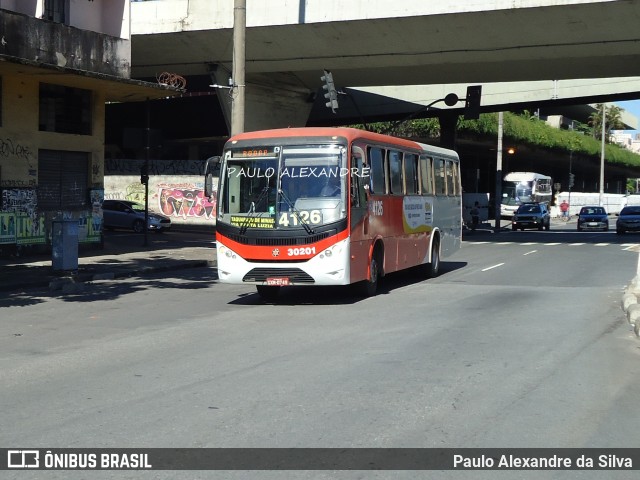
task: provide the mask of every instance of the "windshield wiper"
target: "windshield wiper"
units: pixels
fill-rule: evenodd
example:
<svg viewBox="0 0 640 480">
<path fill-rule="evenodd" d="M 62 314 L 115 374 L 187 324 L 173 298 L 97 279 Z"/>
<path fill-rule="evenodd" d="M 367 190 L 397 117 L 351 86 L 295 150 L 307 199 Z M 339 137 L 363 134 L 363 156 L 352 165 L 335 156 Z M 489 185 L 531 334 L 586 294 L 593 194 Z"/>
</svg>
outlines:
<svg viewBox="0 0 640 480">
<path fill-rule="evenodd" d="M 288 198 L 282 189 L 279 189 L 278 192 L 282 197 L 293 212 L 296 217 L 304 228 L 306 232 L 310 235 L 315 233 L 311 227 L 301 216 L 300 212 Z"/>
</svg>

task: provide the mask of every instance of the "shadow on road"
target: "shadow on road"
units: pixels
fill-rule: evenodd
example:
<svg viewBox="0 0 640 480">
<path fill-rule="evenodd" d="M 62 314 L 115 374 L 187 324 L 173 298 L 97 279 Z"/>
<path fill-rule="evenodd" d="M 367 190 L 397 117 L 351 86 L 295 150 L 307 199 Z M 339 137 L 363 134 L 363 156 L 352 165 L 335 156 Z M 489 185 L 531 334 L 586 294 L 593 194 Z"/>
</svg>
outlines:
<svg viewBox="0 0 640 480">
<path fill-rule="evenodd" d="M 368 299 L 358 294 L 356 285 L 350 286 L 340 286 L 286 287 L 282 288 L 276 300 L 267 304 L 292 306 L 299 305 L 351 305 Z M 451 262 L 441 261 L 440 275 L 433 279 L 425 279 L 424 274 L 417 268 L 408 269 L 404 271 L 389 274 L 381 279 L 378 288 L 377 296 L 386 295 L 397 289 L 424 282 L 427 289 L 429 283 L 439 279 L 451 272 L 465 267 L 467 262 Z M 228 304 L 235 305 L 261 305 L 265 304 L 255 290 L 252 292 L 243 294 Z"/>
</svg>

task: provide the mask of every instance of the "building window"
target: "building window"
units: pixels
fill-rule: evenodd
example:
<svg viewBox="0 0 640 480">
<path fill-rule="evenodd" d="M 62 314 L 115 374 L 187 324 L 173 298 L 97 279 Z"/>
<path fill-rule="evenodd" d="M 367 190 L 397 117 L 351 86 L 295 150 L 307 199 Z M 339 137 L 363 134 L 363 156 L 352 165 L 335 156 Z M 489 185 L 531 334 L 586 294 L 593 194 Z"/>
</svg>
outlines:
<svg viewBox="0 0 640 480">
<path fill-rule="evenodd" d="M 59 23 L 68 24 L 68 20 L 69 0 L 45 0 L 44 10 L 44 14 L 43 19 Z"/>
<path fill-rule="evenodd" d="M 91 91 L 77 88 L 40 83 L 39 112 L 39 131 L 91 135 Z"/>
<path fill-rule="evenodd" d="M 88 192 L 89 178 L 89 154 L 85 152 L 79 152 L 44 150 L 38 150 L 38 205 L 41 210 L 80 210 L 89 206 L 89 196 Z"/>
</svg>

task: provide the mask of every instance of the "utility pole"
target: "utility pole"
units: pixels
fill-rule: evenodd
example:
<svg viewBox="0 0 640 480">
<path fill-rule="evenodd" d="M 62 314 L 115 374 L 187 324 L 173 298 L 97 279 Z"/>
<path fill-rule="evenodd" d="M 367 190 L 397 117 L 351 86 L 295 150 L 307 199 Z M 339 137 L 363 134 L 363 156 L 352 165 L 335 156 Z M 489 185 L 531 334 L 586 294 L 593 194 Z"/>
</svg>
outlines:
<svg viewBox="0 0 640 480">
<path fill-rule="evenodd" d="M 146 100 L 146 117 L 145 140 L 145 162 L 143 168 L 143 172 L 141 176 L 141 180 L 144 184 L 145 192 L 145 208 L 144 231 L 144 237 L 143 246 L 149 246 L 148 237 L 149 211 L 149 168 L 151 144 L 151 134 L 150 111 L 150 105 L 148 97 Z"/>
<path fill-rule="evenodd" d="M 504 117 L 502 111 L 498 113 L 498 132 L 497 155 L 495 197 L 495 232 L 499 232 L 501 228 L 501 210 L 502 188 L 502 181 L 503 133 L 503 129 Z"/>
<path fill-rule="evenodd" d="M 572 172 L 572 161 L 573 147 L 570 151 L 569 164 L 569 172 L 568 193 L 568 201 L 570 207 L 571 205 L 571 190 L 574 185 L 574 175 Z"/>
<path fill-rule="evenodd" d="M 245 122 L 245 66 L 246 26 L 246 0 L 234 0 L 233 50 L 232 82 L 231 136 L 233 135 L 244 132 Z"/>
<path fill-rule="evenodd" d="M 603 207 L 604 187 L 604 174 L 605 152 L 605 134 L 606 112 L 606 107 L 604 103 L 602 105 L 602 111 L 601 146 L 601 156 L 600 169 L 599 192 L 599 205 Z"/>
</svg>

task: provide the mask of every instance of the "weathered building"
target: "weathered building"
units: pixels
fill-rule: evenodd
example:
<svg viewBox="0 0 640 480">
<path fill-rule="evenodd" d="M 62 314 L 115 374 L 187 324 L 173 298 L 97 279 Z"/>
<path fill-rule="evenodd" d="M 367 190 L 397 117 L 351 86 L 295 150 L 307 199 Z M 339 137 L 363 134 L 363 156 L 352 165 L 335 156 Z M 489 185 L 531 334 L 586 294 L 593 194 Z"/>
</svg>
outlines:
<svg viewBox="0 0 640 480">
<path fill-rule="evenodd" d="M 26 246 L 50 244 L 52 222 L 57 219 L 77 219 L 79 242 L 101 242 L 101 204 L 104 192 L 105 103 L 133 101 L 164 97 L 174 93 L 175 89 L 150 83 L 131 80 L 130 0 L 0 0 L 0 250 L 9 251 Z"/>
</svg>

